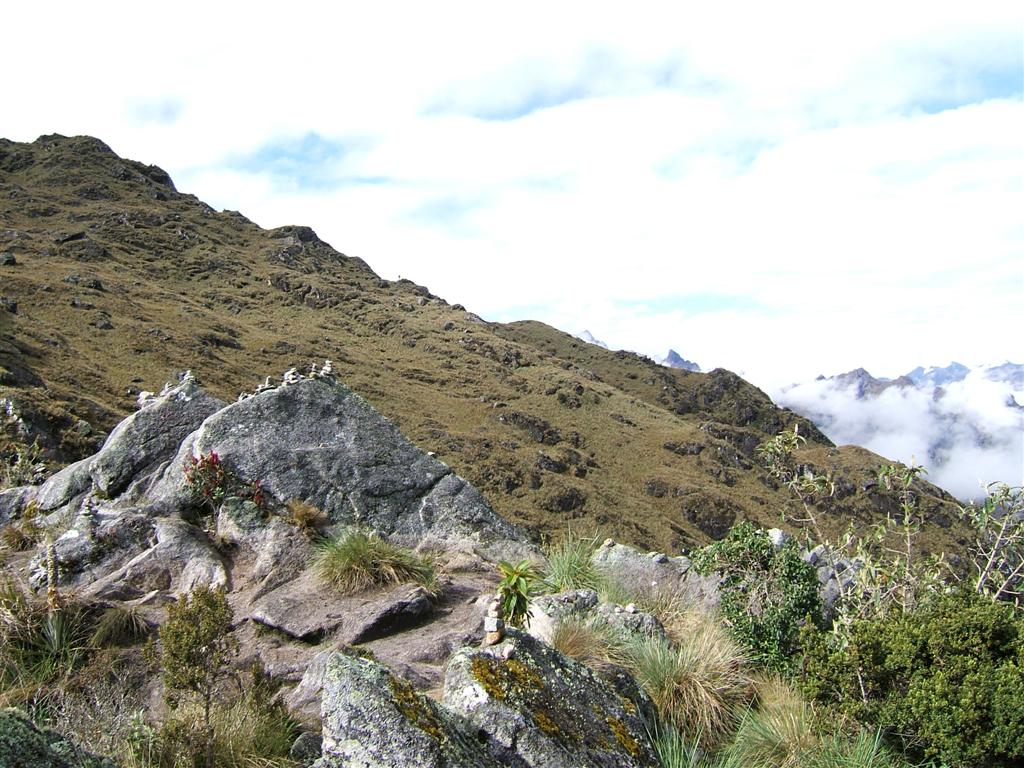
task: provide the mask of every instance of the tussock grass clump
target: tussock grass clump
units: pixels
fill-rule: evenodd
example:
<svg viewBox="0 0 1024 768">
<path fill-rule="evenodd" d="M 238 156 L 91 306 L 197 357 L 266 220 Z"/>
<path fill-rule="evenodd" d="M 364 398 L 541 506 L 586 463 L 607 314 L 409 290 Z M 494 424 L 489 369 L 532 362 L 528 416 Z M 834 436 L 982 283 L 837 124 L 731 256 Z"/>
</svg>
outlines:
<svg viewBox="0 0 1024 768">
<path fill-rule="evenodd" d="M 44 531 L 37 521 L 39 513 L 38 507 L 33 500 L 22 513 L 20 520 L 11 522 L 0 531 L 0 547 L 16 552 L 24 551 L 34 548 L 42 539 Z"/>
<path fill-rule="evenodd" d="M 126 607 L 116 606 L 107 609 L 100 615 L 90 642 L 95 647 L 109 647 L 130 645 L 146 637 L 150 630 L 150 625 L 137 606 Z"/>
<path fill-rule="evenodd" d="M 812 709 L 780 676 L 772 675 L 758 682 L 758 708 L 748 710 L 741 721 L 734 741 L 728 752 L 742 764 L 757 768 L 798 768 L 803 765 L 807 756 L 821 750 L 821 743 L 817 734 Z"/>
<path fill-rule="evenodd" d="M 11 551 L 17 552 L 26 551 L 35 547 L 42 537 L 42 531 L 33 520 L 23 520 L 8 524 L 0 532 L 0 546 Z"/>
<path fill-rule="evenodd" d="M 628 640 L 624 632 L 611 625 L 599 617 L 584 618 L 577 616 L 571 616 L 559 622 L 554 628 L 550 642 L 553 647 L 564 655 L 577 660 L 596 670 L 614 664 L 622 664 L 626 659 L 626 651 Z"/>
<path fill-rule="evenodd" d="M 299 499 L 291 499 L 286 505 L 289 513 L 291 522 L 304 534 L 310 537 L 319 536 L 321 528 L 328 523 L 328 516 L 317 507 Z"/>
<path fill-rule="evenodd" d="M 752 697 L 752 680 L 747 671 L 746 661 L 739 648 L 713 616 L 691 611 L 687 640 L 676 647 L 661 638 L 631 636 L 625 649 L 627 664 L 638 681 L 655 703 L 662 721 L 679 729 L 683 737 L 691 740 L 699 735 L 708 746 L 717 744 L 734 730 L 740 714 Z"/>
<path fill-rule="evenodd" d="M 357 529 L 351 529 L 337 539 L 325 542 L 321 546 L 313 564 L 322 579 L 343 594 L 353 594 L 373 586 L 416 582 L 432 592 L 438 589 L 433 559 L 386 541 L 375 533 Z"/>
<path fill-rule="evenodd" d="M 651 733 L 652 741 L 661 768 L 710 768 L 705 759 L 706 755 L 699 747 L 700 737 L 689 740 L 677 729 L 670 726 L 663 725 L 658 727 Z"/>
<path fill-rule="evenodd" d="M 593 564 L 592 557 L 598 546 L 596 537 L 586 537 L 575 534 L 571 530 L 545 548 L 546 564 L 544 571 L 544 580 L 547 588 L 554 592 L 582 589 L 590 589 L 601 591 L 606 580 L 603 573 Z"/>
</svg>

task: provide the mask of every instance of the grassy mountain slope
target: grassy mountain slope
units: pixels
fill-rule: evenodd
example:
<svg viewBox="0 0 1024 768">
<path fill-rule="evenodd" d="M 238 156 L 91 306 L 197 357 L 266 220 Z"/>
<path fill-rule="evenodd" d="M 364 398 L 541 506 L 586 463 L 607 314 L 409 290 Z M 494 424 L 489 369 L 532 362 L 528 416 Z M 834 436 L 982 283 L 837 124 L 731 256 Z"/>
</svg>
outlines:
<svg viewBox="0 0 1024 768">
<path fill-rule="evenodd" d="M 0 251 L 12 253 L 18 264 L 0 267 L 0 395 L 8 404 L 7 437 L 20 442 L 38 436 L 54 460 L 65 461 L 88 454 L 116 421 L 133 409 L 138 389 L 156 390 L 176 372 L 190 367 L 209 390 L 228 400 L 289 368 L 331 359 L 342 380 L 400 425 L 408 436 L 479 486 L 500 513 L 540 534 L 566 529 L 595 530 L 636 545 L 673 551 L 719 536 L 738 518 L 776 525 L 783 510 L 799 511 L 799 503 L 758 468 L 752 449 L 776 432 L 797 422 L 810 440 L 800 459 L 837 472 L 839 493 L 828 505 L 827 526 L 833 530 L 875 519 L 893 504 L 867 485 L 883 459 L 860 449 L 833 447 L 811 424 L 772 404 L 765 394 L 726 370 L 703 374 L 663 368 L 636 354 L 603 350 L 536 322 L 490 324 L 407 280 L 381 280 L 364 261 L 339 254 L 305 226 L 263 230 L 238 213 L 214 211 L 191 195 L 180 194 L 162 169 L 119 158 L 96 138 L 47 136 L 27 145 L 0 140 Z M 924 508 L 944 522 L 953 510 L 950 496 L 927 486 Z M 955 529 L 934 526 L 933 543 L 950 546 Z"/>
</svg>

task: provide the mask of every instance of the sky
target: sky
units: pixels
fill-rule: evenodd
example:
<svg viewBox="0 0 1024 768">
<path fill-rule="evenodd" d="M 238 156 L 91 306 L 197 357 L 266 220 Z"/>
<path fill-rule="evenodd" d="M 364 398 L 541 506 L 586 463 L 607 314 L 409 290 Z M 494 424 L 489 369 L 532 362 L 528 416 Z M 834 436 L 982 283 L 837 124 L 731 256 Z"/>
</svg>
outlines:
<svg viewBox="0 0 1024 768">
<path fill-rule="evenodd" d="M 575 334 L 588 330 L 611 346 L 660 357 L 670 348 L 707 369 L 729 367 L 766 389 L 863 366 L 877 376 L 896 376 L 918 366 L 1024 359 L 1024 7 L 1020 2 L 696 3 L 308 3 L 18 3 L 6 8 L 0 136 L 25 142 L 52 133 L 97 135 L 121 155 L 166 168 L 178 187 L 221 209 L 238 210 L 264 227 L 306 223 L 341 252 L 365 259 L 383 278 L 408 278 L 492 321 L 538 319 Z"/>
</svg>

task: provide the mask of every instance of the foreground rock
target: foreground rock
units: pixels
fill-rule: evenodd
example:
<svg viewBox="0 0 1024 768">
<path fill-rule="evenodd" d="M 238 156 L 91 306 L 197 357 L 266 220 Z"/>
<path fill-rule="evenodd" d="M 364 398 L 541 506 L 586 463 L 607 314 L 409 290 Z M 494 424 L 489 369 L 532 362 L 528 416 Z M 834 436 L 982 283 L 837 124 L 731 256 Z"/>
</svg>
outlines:
<svg viewBox="0 0 1024 768">
<path fill-rule="evenodd" d="M 328 660 L 321 709 L 323 722 L 322 757 L 314 764 L 314 768 L 391 768 L 395 766 L 414 766 L 418 768 L 495 768 L 516 763 L 500 762 L 490 755 L 486 743 L 475 738 L 468 724 L 458 719 L 435 702 L 415 692 L 409 683 L 394 676 L 384 667 L 372 661 L 336 653 Z"/>
<path fill-rule="evenodd" d="M 631 691 L 635 699 L 620 692 L 583 665 L 568 658 L 529 635 L 509 629 L 506 639 L 497 645 L 481 649 L 463 648 L 452 657 L 447 669 L 442 704 L 470 722 L 482 737 L 486 734 L 492 752 L 506 765 L 523 765 L 535 768 L 626 768 L 658 765 L 645 723 L 638 713 L 649 709 L 649 700 L 637 687 Z"/>
<path fill-rule="evenodd" d="M 415 693 L 411 686 L 374 661 L 338 653 L 318 662 L 326 666 L 322 698 L 323 752 L 315 768 L 417 766 L 444 768 L 511 766 L 518 768 L 637 768 L 657 765 L 645 723 L 638 713 L 649 708 L 649 700 L 637 688 L 625 695 L 587 669 L 526 634 L 512 630 L 501 644 L 483 649 L 463 648 L 448 662 L 442 704 Z"/>
<path fill-rule="evenodd" d="M 113 763 L 106 759 L 90 754 L 56 732 L 37 728 L 26 715 L 14 709 L 0 710 L 0 768 L 117 768 Z"/>
</svg>

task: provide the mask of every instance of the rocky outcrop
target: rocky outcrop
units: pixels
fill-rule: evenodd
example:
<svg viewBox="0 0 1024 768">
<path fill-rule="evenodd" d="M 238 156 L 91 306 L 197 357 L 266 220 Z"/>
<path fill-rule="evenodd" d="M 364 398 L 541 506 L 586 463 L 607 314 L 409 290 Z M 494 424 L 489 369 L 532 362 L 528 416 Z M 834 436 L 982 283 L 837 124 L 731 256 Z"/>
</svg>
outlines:
<svg viewBox="0 0 1024 768">
<path fill-rule="evenodd" d="M 491 752 L 507 765 L 522 765 L 537 768 L 624 768 L 658 765 L 645 723 L 638 714 L 649 706 L 645 696 L 636 688 L 635 695 L 644 698 L 639 701 L 629 699 L 582 664 L 565 657 L 547 645 L 526 634 L 510 629 L 501 644 L 482 648 L 464 648 L 457 652 L 447 666 L 442 704 L 472 724 L 482 739 L 486 735 Z"/>
<path fill-rule="evenodd" d="M 313 768 L 391 768 L 395 766 L 416 766 L 420 768 L 496 768 L 517 763 L 500 762 L 490 755 L 486 742 L 477 738 L 467 723 L 458 719 L 437 703 L 414 691 L 409 683 L 394 676 L 384 667 L 372 661 L 342 654 L 334 654 L 327 662 L 321 710 L 323 723 L 322 755 Z"/>
<path fill-rule="evenodd" d="M 364 525 L 403 544 L 422 547 L 441 546 L 448 549 L 482 547 L 506 555 L 527 541 L 523 533 L 497 515 L 481 494 L 443 463 L 415 447 L 397 428 L 366 402 L 332 377 L 302 378 L 238 401 L 213 414 L 185 439 L 159 483 L 150 492 L 155 511 L 165 511 L 187 505 L 190 497 L 182 469 L 187 459 L 215 452 L 242 485 L 261 482 L 263 493 L 281 503 L 300 498 L 324 511 L 332 523 Z"/>
<path fill-rule="evenodd" d="M 531 602 L 529 633 L 539 639 L 550 643 L 556 627 L 561 623 L 571 619 L 595 621 L 606 625 L 625 635 L 637 634 L 668 639 L 664 628 L 656 616 L 638 609 L 633 603 L 623 606 L 601 601 L 597 592 L 591 589 L 581 589 L 537 597 Z"/>
<path fill-rule="evenodd" d="M 315 768 L 422 766 L 445 768 L 508 766 L 516 768 L 635 768 L 657 765 L 645 722 L 638 713 L 649 710 L 649 700 L 635 686 L 618 689 L 587 669 L 526 634 L 511 630 L 501 644 L 483 649 L 463 648 L 449 661 L 441 704 L 416 693 L 409 684 L 373 661 L 338 652 L 313 662 L 323 666 L 322 720 L 323 728 L 322 755 Z"/>
<path fill-rule="evenodd" d="M 36 727 L 26 715 L 15 709 L 0 710 L 0 766 L 15 768 L 118 768 L 111 761 L 88 753 L 58 733 Z"/>
<path fill-rule="evenodd" d="M 159 395 L 142 401 L 140 409 L 121 422 L 111 433 L 100 450 L 89 463 L 89 472 L 96 489 L 109 498 L 119 496 L 132 481 L 141 481 L 147 472 L 173 456 L 183 439 L 192 432 L 208 417 L 223 408 L 224 403 L 204 392 L 191 374 L 186 373 L 178 385 L 166 387 Z"/>
</svg>

